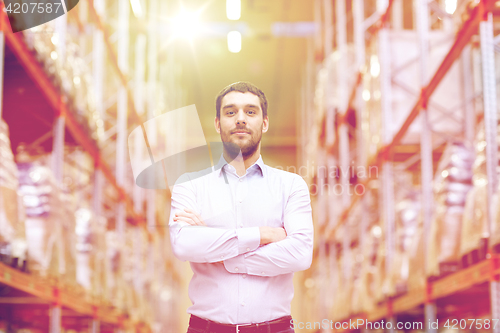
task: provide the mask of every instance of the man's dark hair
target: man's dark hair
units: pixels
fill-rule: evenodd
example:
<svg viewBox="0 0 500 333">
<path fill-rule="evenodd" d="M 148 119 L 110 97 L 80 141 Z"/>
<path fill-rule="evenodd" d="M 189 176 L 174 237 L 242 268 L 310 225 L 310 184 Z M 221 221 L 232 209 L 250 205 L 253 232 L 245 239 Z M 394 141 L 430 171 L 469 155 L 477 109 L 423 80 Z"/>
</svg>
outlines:
<svg viewBox="0 0 500 333">
<path fill-rule="evenodd" d="M 260 104 L 264 119 L 267 115 L 267 106 L 268 108 L 267 100 L 263 91 L 251 83 L 249 82 L 240 81 L 229 85 L 221 90 L 216 99 L 216 115 L 219 120 L 220 118 L 220 111 L 223 97 L 227 94 L 233 91 L 244 93 L 249 92 L 259 97 Z"/>
</svg>

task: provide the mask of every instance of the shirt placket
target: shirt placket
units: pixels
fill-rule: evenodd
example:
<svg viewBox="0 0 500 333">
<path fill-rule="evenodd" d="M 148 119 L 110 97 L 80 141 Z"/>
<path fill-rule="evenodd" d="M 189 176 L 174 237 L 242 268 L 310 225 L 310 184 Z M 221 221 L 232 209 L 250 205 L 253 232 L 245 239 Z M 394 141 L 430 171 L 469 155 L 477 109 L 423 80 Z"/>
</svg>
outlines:
<svg viewBox="0 0 500 333">
<path fill-rule="evenodd" d="M 248 174 L 244 175 L 246 176 L 238 177 L 236 183 L 235 190 L 236 212 L 237 224 L 237 228 L 242 228 L 247 226 L 244 219 L 244 212 L 245 210 L 243 206 L 248 190 L 248 180 L 249 182 Z M 248 313 L 248 295 L 247 274 L 238 274 L 239 283 L 238 284 L 238 288 L 239 302 L 238 306 L 240 311 L 237 311 L 242 318 L 246 318 Z"/>
</svg>

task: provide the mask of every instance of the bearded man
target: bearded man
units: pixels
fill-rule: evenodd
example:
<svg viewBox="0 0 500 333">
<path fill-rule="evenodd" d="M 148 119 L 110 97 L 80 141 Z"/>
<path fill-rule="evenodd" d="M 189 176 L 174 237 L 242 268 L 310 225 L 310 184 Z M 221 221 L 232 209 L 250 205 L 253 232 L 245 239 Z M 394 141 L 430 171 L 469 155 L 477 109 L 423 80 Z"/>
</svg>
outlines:
<svg viewBox="0 0 500 333">
<path fill-rule="evenodd" d="M 189 295 L 193 305 L 187 309 L 191 316 L 187 333 L 262 332 L 294 333 L 291 313 L 291 303 L 293 296 L 293 273 L 309 268 L 312 260 L 313 240 L 313 227 L 309 192 L 306 182 L 298 175 L 270 167 L 264 163 L 260 154 L 262 134 L 268 131 L 269 125 L 267 98 L 260 89 L 248 82 L 238 82 L 225 87 L 216 98 L 215 130 L 220 134 L 224 149 L 219 161 L 212 172 L 201 177 L 194 177 L 174 186 L 172 192 L 172 201 L 169 225 L 172 249 L 176 257 L 184 261 L 189 261 L 194 274 L 189 286 Z"/>
</svg>

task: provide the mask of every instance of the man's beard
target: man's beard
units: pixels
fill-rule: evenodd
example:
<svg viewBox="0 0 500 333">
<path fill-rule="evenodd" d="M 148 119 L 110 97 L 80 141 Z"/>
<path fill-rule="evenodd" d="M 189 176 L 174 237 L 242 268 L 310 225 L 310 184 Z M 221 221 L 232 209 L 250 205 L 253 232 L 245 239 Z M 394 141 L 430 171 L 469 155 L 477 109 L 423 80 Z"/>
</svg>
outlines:
<svg viewBox="0 0 500 333">
<path fill-rule="evenodd" d="M 250 132 L 250 140 L 245 145 L 241 147 L 237 144 L 229 140 L 231 135 L 230 131 L 221 131 L 221 137 L 225 151 L 228 153 L 229 157 L 233 160 L 239 155 L 241 150 L 242 157 L 245 159 L 253 155 L 257 150 L 259 146 L 262 136 L 262 132 L 258 133 L 258 137 L 254 137 Z"/>
</svg>

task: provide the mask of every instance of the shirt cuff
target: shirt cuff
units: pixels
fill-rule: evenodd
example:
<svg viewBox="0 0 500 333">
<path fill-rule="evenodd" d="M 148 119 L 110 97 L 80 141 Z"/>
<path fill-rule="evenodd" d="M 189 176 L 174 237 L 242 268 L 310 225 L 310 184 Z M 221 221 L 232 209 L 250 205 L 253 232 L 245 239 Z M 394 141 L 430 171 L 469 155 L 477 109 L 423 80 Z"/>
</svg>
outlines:
<svg viewBox="0 0 500 333">
<path fill-rule="evenodd" d="M 252 227 L 246 228 L 236 229 L 236 232 L 238 240 L 238 248 L 239 254 L 243 254 L 248 252 L 253 251 L 259 247 L 260 243 L 260 231 L 259 227 Z"/>
<path fill-rule="evenodd" d="M 245 258 L 243 254 L 223 261 L 224 265 L 224 266 L 229 273 L 242 274 L 247 274 L 247 268 L 245 262 Z"/>
</svg>

